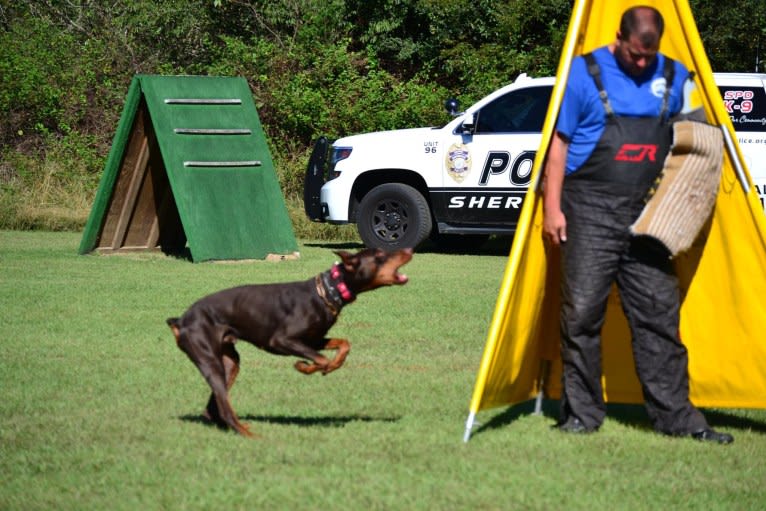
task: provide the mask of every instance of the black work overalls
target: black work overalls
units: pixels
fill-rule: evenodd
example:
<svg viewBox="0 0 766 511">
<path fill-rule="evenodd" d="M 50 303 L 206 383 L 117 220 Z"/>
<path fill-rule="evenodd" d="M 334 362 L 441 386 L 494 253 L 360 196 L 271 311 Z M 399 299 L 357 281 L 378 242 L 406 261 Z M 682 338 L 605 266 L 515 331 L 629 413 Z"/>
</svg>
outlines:
<svg viewBox="0 0 766 511">
<path fill-rule="evenodd" d="M 601 332 L 612 284 L 617 283 L 624 312 L 631 330 L 633 355 L 648 414 L 656 430 L 671 434 L 686 434 L 707 427 L 704 417 L 688 400 L 687 351 L 678 338 L 679 316 L 679 297 L 678 282 L 669 259 L 641 245 L 629 232 L 629 227 L 641 213 L 648 190 L 660 172 L 672 140 L 672 133 L 668 119 L 668 96 L 673 80 L 673 61 L 665 58 L 666 91 L 657 117 L 643 118 L 617 116 L 613 112 L 600 78 L 600 71 L 592 55 L 586 55 L 586 63 L 599 91 L 607 116 L 606 128 L 593 153 L 582 167 L 565 179 L 562 196 L 562 208 L 567 220 L 567 241 L 562 244 L 561 315 L 562 358 L 563 362 L 562 422 L 573 416 L 590 429 L 597 429 L 603 421 L 606 411 L 601 383 Z"/>
</svg>

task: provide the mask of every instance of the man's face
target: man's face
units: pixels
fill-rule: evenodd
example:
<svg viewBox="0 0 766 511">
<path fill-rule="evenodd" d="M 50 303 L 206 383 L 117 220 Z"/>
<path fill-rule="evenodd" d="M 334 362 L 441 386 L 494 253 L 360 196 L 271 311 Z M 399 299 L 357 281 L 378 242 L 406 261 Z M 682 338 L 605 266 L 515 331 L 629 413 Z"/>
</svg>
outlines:
<svg viewBox="0 0 766 511">
<path fill-rule="evenodd" d="M 652 64 L 655 61 L 658 50 L 658 45 L 644 45 L 637 35 L 631 35 L 626 41 L 618 35 L 615 51 L 615 56 L 629 75 L 636 77 L 641 76 Z"/>
</svg>

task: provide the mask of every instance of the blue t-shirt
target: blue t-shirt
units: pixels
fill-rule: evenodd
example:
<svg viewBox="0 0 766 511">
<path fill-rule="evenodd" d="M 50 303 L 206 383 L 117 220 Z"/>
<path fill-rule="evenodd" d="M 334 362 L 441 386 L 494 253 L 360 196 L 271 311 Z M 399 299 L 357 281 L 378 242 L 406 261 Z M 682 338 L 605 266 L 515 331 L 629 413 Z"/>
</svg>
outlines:
<svg viewBox="0 0 766 511">
<path fill-rule="evenodd" d="M 595 83 L 587 70 L 587 66 L 583 57 L 579 56 L 573 60 L 558 119 L 556 129 L 570 142 L 566 165 L 566 173 L 570 174 L 582 166 L 591 155 L 605 128 L 606 114 Z M 633 77 L 624 72 L 613 54 L 604 46 L 592 52 L 601 70 L 601 79 L 612 107 L 617 116 L 639 117 L 657 117 L 660 113 L 665 86 L 663 71 L 665 56 L 660 53 L 650 68 L 641 77 Z M 676 62 L 672 89 L 668 101 L 668 105 L 670 116 L 679 113 L 683 105 L 683 86 L 690 74 L 681 63 Z"/>
</svg>

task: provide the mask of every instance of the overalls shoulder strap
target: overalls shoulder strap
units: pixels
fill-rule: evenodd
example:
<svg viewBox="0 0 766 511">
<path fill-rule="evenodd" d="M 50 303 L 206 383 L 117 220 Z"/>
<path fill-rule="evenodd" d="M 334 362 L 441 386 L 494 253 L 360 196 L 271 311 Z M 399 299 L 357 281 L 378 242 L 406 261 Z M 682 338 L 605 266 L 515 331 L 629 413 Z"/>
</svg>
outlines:
<svg viewBox="0 0 766 511">
<path fill-rule="evenodd" d="M 591 52 L 583 55 L 583 57 L 586 63 L 588 72 L 593 79 L 599 93 L 599 97 L 601 100 L 607 115 L 607 117 L 614 117 L 614 111 L 610 103 L 602 81 L 600 68 Z"/>
<path fill-rule="evenodd" d="M 665 89 L 662 102 L 662 106 L 659 117 L 665 120 L 669 117 L 668 113 L 669 103 L 669 96 L 672 89 L 675 76 L 675 61 L 669 57 L 665 56 L 664 60 L 663 75 L 665 79 Z"/>
<path fill-rule="evenodd" d="M 587 67 L 587 71 L 593 79 L 599 93 L 600 98 L 608 117 L 613 117 L 615 114 L 603 85 L 600 68 L 592 53 L 583 54 Z M 666 84 L 659 117 L 665 120 L 668 116 L 669 98 L 675 75 L 675 61 L 665 55 L 663 70 L 663 75 Z"/>
</svg>

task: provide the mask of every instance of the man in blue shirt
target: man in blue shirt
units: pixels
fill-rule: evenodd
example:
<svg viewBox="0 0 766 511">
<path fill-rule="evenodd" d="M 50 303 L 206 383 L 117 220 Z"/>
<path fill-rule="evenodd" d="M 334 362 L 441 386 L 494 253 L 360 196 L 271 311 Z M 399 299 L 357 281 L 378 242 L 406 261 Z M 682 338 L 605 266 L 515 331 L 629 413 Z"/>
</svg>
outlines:
<svg viewBox="0 0 766 511">
<path fill-rule="evenodd" d="M 657 52 L 664 27 L 661 14 L 652 7 L 641 6 L 628 9 L 622 16 L 616 42 L 573 60 L 559 117 L 546 162 L 544 188 L 544 234 L 551 244 L 561 248 L 561 353 L 563 365 L 563 381 L 559 429 L 566 432 L 595 432 L 607 415 L 601 384 L 601 330 L 612 285 L 616 281 L 632 337 L 633 354 L 648 414 L 656 431 L 720 443 L 732 443 L 733 436 L 712 430 L 703 416 L 689 401 L 687 350 L 678 337 L 680 300 L 677 280 L 670 259 L 630 235 L 629 227 L 642 211 L 646 195 L 660 172 L 672 141 L 670 118 L 682 112 L 683 87 L 690 74 L 683 65 Z"/>
</svg>

